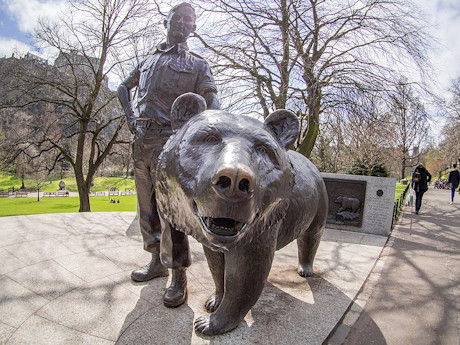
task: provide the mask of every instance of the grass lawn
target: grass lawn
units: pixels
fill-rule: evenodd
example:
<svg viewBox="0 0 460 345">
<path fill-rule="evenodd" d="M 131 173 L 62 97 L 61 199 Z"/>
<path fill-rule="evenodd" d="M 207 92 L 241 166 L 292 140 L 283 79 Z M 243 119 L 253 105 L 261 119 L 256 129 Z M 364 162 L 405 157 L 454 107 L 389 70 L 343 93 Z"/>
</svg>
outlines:
<svg viewBox="0 0 460 345">
<path fill-rule="evenodd" d="M 93 191 L 107 191 L 111 187 L 117 187 L 120 191 L 124 191 L 127 188 L 135 189 L 134 178 L 105 177 L 96 177 L 94 180 L 94 186 L 90 189 Z M 22 183 L 16 176 L 8 174 L 0 174 L 0 189 L 6 190 L 14 186 L 15 189 L 19 189 Z M 58 190 L 61 179 L 57 179 L 49 181 L 41 187 L 41 191 L 52 192 Z M 76 181 L 74 177 L 69 177 L 62 179 L 66 185 L 66 190 L 73 192 L 77 192 L 78 190 L 76 185 Z M 35 181 L 29 179 L 25 179 L 25 187 L 35 189 L 36 185 Z"/>
<path fill-rule="evenodd" d="M 407 186 L 408 185 L 403 185 L 400 183 L 396 183 L 395 202 L 397 200 L 398 200 L 401 195 L 404 191 Z"/>
<path fill-rule="evenodd" d="M 36 197 L 18 198 L 9 198 L 0 198 L 0 217 L 8 216 L 37 214 L 78 212 L 79 206 L 79 197 L 41 197 L 39 203 Z M 126 196 L 122 196 L 110 197 L 106 196 L 90 197 L 91 209 L 94 212 L 113 212 L 136 211 L 137 195 L 128 195 Z M 110 203 L 110 198 L 115 198 L 116 200 L 120 200 L 120 203 Z"/>
</svg>

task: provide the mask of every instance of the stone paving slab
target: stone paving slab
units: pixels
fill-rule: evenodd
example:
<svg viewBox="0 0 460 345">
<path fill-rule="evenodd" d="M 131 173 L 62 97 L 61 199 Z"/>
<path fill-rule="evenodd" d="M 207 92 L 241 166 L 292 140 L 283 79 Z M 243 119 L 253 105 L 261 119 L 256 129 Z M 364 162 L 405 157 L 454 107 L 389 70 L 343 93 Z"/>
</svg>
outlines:
<svg viewBox="0 0 460 345">
<path fill-rule="evenodd" d="M 416 215 L 413 207 L 404 206 L 401 216 L 375 266 L 350 309 L 326 343 L 330 345 L 364 345 L 435 344 L 456 345 L 460 344 L 460 251 L 460 232 L 459 203 L 450 204 L 450 190 L 431 189 L 424 194 L 421 212 Z"/>
<path fill-rule="evenodd" d="M 297 262 L 297 250 L 295 241 L 276 253 L 270 276 L 259 300 L 236 330 L 220 336 L 205 337 L 193 332 L 193 320 L 206 313 L 203 302 L 213 293 L 213 282 L 200 244 L 190 238 L 193 262 L 188 272 L 189 297 L 186 304 L 172 310 L 163 306 L 162 296 L 170 278 L 158 278 L 146 283 L 133 283 L 130 278 L 130 272 L 150 259 L 150 254 L 142 250 L 142 242 L 134 212 L 37 215 L 0 218 L 0 344 L 217 344 L 321 344 L 334 328 L 352 302 L 371 271 L 386 241 L 386 237 L 331 230 L 326 230 L 315 261 L 315 275 L 307 279 L 299 277 L 296 272 Z"/>
</svg>

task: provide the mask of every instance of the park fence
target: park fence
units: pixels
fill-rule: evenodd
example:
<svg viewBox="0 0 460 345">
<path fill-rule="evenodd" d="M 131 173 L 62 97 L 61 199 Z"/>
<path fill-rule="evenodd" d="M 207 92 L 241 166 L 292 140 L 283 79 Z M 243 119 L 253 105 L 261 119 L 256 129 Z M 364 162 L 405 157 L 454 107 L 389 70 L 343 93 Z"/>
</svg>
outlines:
<svg viewBox="0 0 460 345">
<path fill-rule="evenodd" d="M 392 224 L 392 228 L 394 227 L 398 219 L 400 214 L 409 190 L 410 189 L 410 185 L 409 183 L 396 201 L 395 200 L 394 207 Z"/>
</svg>

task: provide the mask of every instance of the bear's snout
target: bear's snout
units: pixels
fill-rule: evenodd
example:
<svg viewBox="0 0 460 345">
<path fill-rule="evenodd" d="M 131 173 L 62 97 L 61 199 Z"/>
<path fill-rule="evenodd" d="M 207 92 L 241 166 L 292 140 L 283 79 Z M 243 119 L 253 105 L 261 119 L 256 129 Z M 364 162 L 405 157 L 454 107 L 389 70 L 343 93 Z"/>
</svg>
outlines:
<svg viewBox="0 0 460 345">
<path fill-rule="evenodd" d="M 254 191 L 255 177 L 253 172 L 248 166 L 240 164 L 230 166 L 229 165 L 220 167 L 212 177 L 212 186 L 218 195 L 230 198 L 243 198 L 250 197 Z"/>
</svg>

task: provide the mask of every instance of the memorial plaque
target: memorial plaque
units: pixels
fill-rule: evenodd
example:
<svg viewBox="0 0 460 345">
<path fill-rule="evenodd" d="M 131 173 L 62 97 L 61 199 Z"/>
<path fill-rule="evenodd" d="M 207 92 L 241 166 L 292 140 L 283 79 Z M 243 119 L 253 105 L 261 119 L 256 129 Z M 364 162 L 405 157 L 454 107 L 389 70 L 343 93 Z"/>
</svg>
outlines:
<svg viewBox="0 0 460 345">
<path fill-rule="evenodd" d="M 327 173 L 321 173 L 325 182 L 329 198 L 329 209 L 327 223 L 329 228 L 386 236 L 390 234 L 391 230 L 393 215 L 395 193 L 396 179 L 368 176 Z"/>
<path fill-rule="evenodd" d="M 366 189 L 366 181 L 358 181 L 330 178 L 324 178 L 329 200 L 329 205 L 327 221 L 328 224 L 337 224 L 357 227 L 361 227 L 363 218 L 363 213 L 365 201 Z"/>
</svg>

